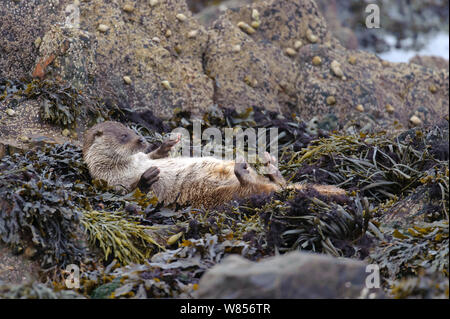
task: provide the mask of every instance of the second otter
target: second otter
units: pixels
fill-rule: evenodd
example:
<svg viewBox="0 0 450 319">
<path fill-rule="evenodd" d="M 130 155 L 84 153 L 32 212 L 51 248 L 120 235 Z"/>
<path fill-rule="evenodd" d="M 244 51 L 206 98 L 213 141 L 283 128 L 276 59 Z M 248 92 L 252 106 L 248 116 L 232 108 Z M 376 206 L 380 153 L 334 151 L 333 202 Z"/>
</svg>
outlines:
<svg viewBox="0 0 450 319">
<path fill-rule="evenodd" d="M 257 194 L 267 194 L 279 190 L 285 186 L 286 182 L 274 164 L 274 158 L 266 154 L 268 175 L 264 176 L 258 174 L 246 162 L 225 161 L 210 157 L 187 157 L 167 158 L 169 151 L 180 139 L 166 141 L 155 151 L 149 153 L 149 146 L 147 142 L 133 131 L 120 123 L 108 121 L 94 126 L 85 133 L 83 149 L 83 156 L 92 177 L 98 179 L 102 179 L 117 190 L 129 192 L 137 188 L 146 193 L 152 190 L 158 198 L 166 204 L 189 204 L 195 207 L 213 207 L 224 203 L 236 198 L 243 198 Z M 312 185 L 318 191 L 324 194 L 344 194 L 344 190 L 331 186 Z M 297 189 L 305 187 L 302 185 L 293 185 Z"/>
</svg>

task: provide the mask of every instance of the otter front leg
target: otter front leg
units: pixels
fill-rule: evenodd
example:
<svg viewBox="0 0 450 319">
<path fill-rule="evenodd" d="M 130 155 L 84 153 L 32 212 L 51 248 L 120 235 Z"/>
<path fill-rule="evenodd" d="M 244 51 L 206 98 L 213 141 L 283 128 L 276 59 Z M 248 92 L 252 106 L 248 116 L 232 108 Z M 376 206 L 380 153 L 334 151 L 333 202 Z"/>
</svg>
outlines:
<svg viewBox="0 0 450 319">
<path fill-rule="evenodd" d="M 178 134 L 176 138 L 177 139 L 171 139 L 164 141 L 160 147 L 159 147 L 154 151 L 148 154 L 148 155 L 150 159 L 158 159 L 167 157 L 173 146 L 177 144 L 181 139 L 181 134 Z"/>
<path fill-rule="evenodd" d="M 159 180 L 159 176 L 160 170 L 156 167 L 149 167 L 141 176 L 141 177 L 136 186 L 141 192 L 145 194 L 149 192 L 152 185 Z"/>
</svg>

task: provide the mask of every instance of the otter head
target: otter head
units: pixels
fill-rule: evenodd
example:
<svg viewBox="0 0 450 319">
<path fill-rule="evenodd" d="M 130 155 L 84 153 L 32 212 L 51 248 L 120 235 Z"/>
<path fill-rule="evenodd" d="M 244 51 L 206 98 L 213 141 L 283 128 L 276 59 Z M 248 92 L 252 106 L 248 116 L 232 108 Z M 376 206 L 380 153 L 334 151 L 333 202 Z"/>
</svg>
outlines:
<svg viewBox="0 0 450 319">
<path fill-rule="evenodd" d="M 139 152 L 147 153 L 149 150 L 149 145 L 144 138 L 135 133 L 135 132 L 119 122 L 107 121 L 95 125 L 86 132 L 84 137 L 83 154 L 88 165 L 90 161 L 101 162 L 104 164 L 108 161 L 115 165 L 124 164 L 130 160 L 131 156 Z"/>
</svg>

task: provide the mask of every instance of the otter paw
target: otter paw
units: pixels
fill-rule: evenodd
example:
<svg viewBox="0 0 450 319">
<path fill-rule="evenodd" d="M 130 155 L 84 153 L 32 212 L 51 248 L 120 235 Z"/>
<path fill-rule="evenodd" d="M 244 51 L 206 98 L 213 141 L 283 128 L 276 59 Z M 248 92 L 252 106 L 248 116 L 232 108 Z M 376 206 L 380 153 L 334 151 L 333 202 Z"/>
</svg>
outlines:
<svg viewBox="0 0 450 319">
<path fill-rule="evenodd" d="M 176 138 L 174 139 L 170 139 L 163 141 L 163 142 L 160 147 L 150 154 L 152 159 L 156 159 L 168 157 L 169 154 L 171 150 L 181 139 L 181 134 L 177 134 Z"/>
<path fill-rule="evenodd" d="M 151 167 L 148 169 L 142 174 L 137 186 L 141 192 L 145 194 L 149 192 L 152 185 L 159 180 L 159 176 L 160 170 L 156 167 Z"/>
<path fill-rule="evenodd" d="M 250 172 L 248 162 L 247 164 L 243 158 L 237 158 L 235 164 L 234 169 L 234 173 L 241 183 L 245 183 L 248 179 L 250 176 Z"/>
<path fill-rule="evenodd" d="M 271 164 L 274 166 L 276 166 L 278 162 L 276 158 L 268 153 L 269 152 L 265 152 L 263 158 L 264 161 L 262 162 L 267 166 Z"/>
<path fill-rule="evenodd" d="M 273 182 L 280 185 L 285 185 L 286 181 L 277 167 L 277 161 L 275 157 L 271 155 L 267 152 L 265 152 L 264 157 L 265 164 L 264 165 L 264 175 L 270 179 Z"/>
</svg>

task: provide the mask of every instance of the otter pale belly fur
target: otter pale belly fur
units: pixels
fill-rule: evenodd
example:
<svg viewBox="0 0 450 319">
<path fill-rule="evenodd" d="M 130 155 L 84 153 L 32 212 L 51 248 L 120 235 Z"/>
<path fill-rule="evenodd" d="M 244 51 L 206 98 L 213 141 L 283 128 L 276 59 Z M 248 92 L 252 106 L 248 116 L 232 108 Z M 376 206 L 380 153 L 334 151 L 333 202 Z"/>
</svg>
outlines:
<svg viewBox="0 0 450 319">
<path fill-rule="evenodd" d="M 93 178 L 102 179 L 117 190 L 128 192 L 137 188 L 146 193 L 152 190 L 158 198 L 166 204 L 189 204 L 195 207 L 213 207 L 224 203 L 236 198 L 243 198 L 257 194 L 267 194 L 281 189 L 286 186 L 286 182 L 274 164 L 274 158 L 266 154 L 267 169 L 269 173 L 265 176 L 259 175 L 246 162 L 226 161 L 210 157 L 187 157 L 167 158 L 169 151 L 180 139 L 166 141 L 155 151 L 149 152 L 149 146 L 147 142 L 133 131 L 120 123 L 107 121 L 94 126 L 85 133 L 83 152 L 84 159 Z M 319 185 L 311 185 L 319 192 L 326 195 L 338 195 L 345 194 L 343 190 L 333 186 Z M 292 185 L 297 189 L 302 189 L 304 185 Z"/>
</svg>

